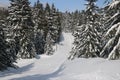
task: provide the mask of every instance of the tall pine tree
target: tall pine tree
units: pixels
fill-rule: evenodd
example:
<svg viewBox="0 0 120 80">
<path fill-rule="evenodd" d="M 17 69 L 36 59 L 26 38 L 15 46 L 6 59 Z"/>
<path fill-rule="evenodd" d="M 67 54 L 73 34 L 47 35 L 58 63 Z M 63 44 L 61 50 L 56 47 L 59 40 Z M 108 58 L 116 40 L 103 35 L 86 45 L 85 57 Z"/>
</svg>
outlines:
<svg viewBox="0 0 120 80">
<path fill-rule="evenodd" d="M 53 7 L 49 7 L 47 3 L 46 8 L 45 12 L 46 11 L 47 25 L 47 33 L 46 38 L 45 49 L 45 53 L 49 55 L 53 54 L 54 50 L 53 47 L 55 44 L 56 43 L 60 40 L 59 39 L 61 31 L 61 29 L 60 16 L 59 11 L 58 13 L 53 3 L 52 6 Z"/>
<path fill-rule="evenodd" d="M 7 69 L 9 67 L 14 67 L 13 61 L 14 63 L 16 59 L 15 55 L 10 52 L 10 48 L 5 39 L 5 35 L 3 29 L 5 26 L 4 27 L 3 22 L 0 21 L 0 71 Z"/>
<path fill-rule="evenodd" d="M 96 19 L 98 15 L 97 15 L 95 3 L 97 0 L 85 0 L 89 3 L 86 4 L 87 8 L 86 6 L 85 16 L 86 14 L 85 24 L 84 24 L 80 26 L 78 26 L 78 29 L 76 31 L 74 45 L 72 52 L 71 50 L 71 54 L 69 58 L 70 59 L 74 59 L 72 58 L 79 57 L 77 58 L 81 57 L 86 58 L 94 57 L 98 57 L 99 55 L 98 56 L 99 52 L 99 45 L 100 39 L 99 34 L 97 28 L 98 25 L 97 24 Z"/>
<path fill-rule="evenodd" d="M 108 27 L 107 28 L 106 34 L 104 35 L 104 39 L 106 42 L 100 54 L 101 54 L 102 57 L 107 56 L 108 59 L 120 59 L 120 8 L 119 4 L 120 6 L 120 1 L 118 0 L 112 0 L 112 2 L 108 4 L 107 8 L 108 6 L 108 12 L 112 12 L 111 15 L 114 15 L 109 17 L 110 18 L 106 23 Z"/>
<path fill-rule="evenodd" d="M 8 8 L 10 9 L 9 12 L 9 21 L 10 27 L 12 31 L 12 38 L 15 42 L 16 47 L 17 45 L 16 49 L 17 47 L 18 49 L 16 53 L 20 58 L 31 58 L 35 57 L 35 52 L 34 45 L 32 41 L 34 34 L 34 24 L 33 24 L 31 16 L 32 16 L 31 9 L 29 5 L 30 5 L 30 2 L 27 0 L 10 0 L 11 2 L 11 6 Z"/>
<path fill-rule="evenodd" d="M 33 11 L 33 16 L 35 27 L 35 37 L 34 41 L 35 47 L 37 54 L 43 54 L 44 52 L 45 39 L 44 34 L 44 30 L 45 24 L 44 26 L 45 22 L 45 18 L 43 5 L 41 4 L 39 0 L 36 2 L 38 3 L 35 3 Z"/>
</svg>

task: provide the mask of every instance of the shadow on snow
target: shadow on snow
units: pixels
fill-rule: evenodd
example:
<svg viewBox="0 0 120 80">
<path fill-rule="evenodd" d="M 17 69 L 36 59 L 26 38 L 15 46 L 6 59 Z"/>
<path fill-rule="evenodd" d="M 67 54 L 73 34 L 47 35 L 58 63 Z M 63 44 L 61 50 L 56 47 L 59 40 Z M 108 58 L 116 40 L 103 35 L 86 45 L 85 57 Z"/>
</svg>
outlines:
<svg viewBox="0 0 120 80">
<path fill-rule="evenodd" d="M 33 66 L 34 63 L 31 63 L 31 64 L 24 66 L 20 68 L 9 70 L 11 71 L 7 70 L 5 71 L 0 73 L 0 77 L 10 76 L 16 74 L 21 74 L 25 72 L 30 70 Z"/>
<path fill-rule="evenodd" d="M 59 73 L 65 69 L 63 68 L 65 68 L 62 64 L 55 72 L 48 74 L 41 75 L 39 74 L 27 76 L 24 77 L 11 79 L 12 80 L 48 80 L 52 78 L 54 78 L 63 74 Z"/>
<path fill-rule="evenodd" d="M 63 33 L 61 33 L 59 42 L 65 41 L 64 40 L 64 38 Z"/>
</svg>

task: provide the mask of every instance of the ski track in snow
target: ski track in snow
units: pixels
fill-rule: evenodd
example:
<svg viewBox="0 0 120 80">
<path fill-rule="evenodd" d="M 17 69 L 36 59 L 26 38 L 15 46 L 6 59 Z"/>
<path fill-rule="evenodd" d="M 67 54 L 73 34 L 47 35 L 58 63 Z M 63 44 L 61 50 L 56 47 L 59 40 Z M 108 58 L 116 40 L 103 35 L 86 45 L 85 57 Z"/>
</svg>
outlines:
<svg viewBox="0 0 120 80">
<path fill-rule="evenodd" d="M 86 59 L 82 59 L 84 58 L 77 59 L 70 61 L 67 60 L 67 58 L 72 47 L 73 39 L 74 39 L 71 33 L 62 33 L 61 38 L 61 42 L 55 46 L 56 51 L 53 56 L 42 55 L 36 58 L 36 59 L 18 60 L 17 63 L 18 61 L 17 65 L 21 68 L 15 69 L 11 69 L 11 67 L 8 71 L 0 72 L 0 80 L 120 80 L 120 60 L 117 60 L 111 61 L 99 58 L 90 59 L 92 58 Z"/>
<path fill-rule="evenodd" d="M 71 33 L 62 33 L 61 38 L 61 42 L 54 47 L 56 47 L 56 51 L 53 56 L 41 55 L 39 60 L 39 57 L 38 59 L 26 60 L 18 60 L 18 61 L 17 65 L 21 68 L 15 69 L 10 69 L 10 71 L 1 72 L 0 75 L 0 80 L 47 80 L 52 77 L 54 77 L 60 74 L 58 73 L 63 70 L 61 69 L 64 69 L 63 65 L 64 63 L 67 59 L 67 57 L 72 47 L 73 37 L 72 35 L 71 37 Z"/>
</svg>

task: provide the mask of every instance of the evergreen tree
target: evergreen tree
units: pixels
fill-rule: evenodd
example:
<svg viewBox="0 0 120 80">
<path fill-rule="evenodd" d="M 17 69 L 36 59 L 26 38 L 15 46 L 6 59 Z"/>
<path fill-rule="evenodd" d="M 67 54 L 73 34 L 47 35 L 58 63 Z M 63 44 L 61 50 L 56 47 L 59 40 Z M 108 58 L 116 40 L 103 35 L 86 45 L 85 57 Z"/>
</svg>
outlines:
<svg viewBox="0 0 120 80">
<path fill-rule="evenodd" d="M 72 13 L 72 19 L 73 19 L 72 23 L 71 27 L 72 25 L 71 31 L 73 31 L 73 33 L 76 27 L 77 26 L 81 24 L 80 21 L 82 18 L 83 17 L 79 15 L 81 15 L 79 11 L 77 9 L 76 11 Z"/>
<path fill-rule="evenodd" d="M 50 6 L 47 2 L 46 4 L 45 9 L 46 16 L 48 16 L 50 14 L 51 10 Z"/>
<path fill-rule="evenodd" d="M 71 52 L 71 54 L 69 58 L 70 59 L 74 59 L 72 58 L 79 57 L 77 58 L 82 57 L 87 58 L 94 57 L 98 57 L 99 55 L 99 53 L 100 49 L 99 51 L 100 38 L 99 33 L 97 29 L 98 23 L 97 25 L 96 19 L 98 15 L 97 15 L 95 3 L 97 0 L 85 0 L 88 1 L 86 10 L 85 13 L 86 11 L 86 19 L 85 24 L 84 24 L 80 26 L 79 25 L 77 31 L 76 31 L 74 36 L 75 36 L 74 46 Z"/>
<path fill-rule="evenodd" d="M 39 1 L 39 0 L 37 2 L 37 4 L 36 2 L 33 10 L 33 16 L 35 27 L 35 38 L 34 42 L 37 54 L 43 54 L 44 52 L 44 48 L 45 42 L 44 38 L 45 40 L 44 35 L 44 23 L 45 19 L 43 6 Z"/>
<path fill-rule="evenodd" d="M 49 55 L 53 54 L 54 50 L 53 48 L 55 44 L 56 43 L 60 40 L 59 39 L 61 31 L 60 17 L 59 12 L 58 13 L 55 7 L 53 3 L 51 9 L 50 7 L 50 11 L 49 13 L 49 6 L 48 9 L 47 6 L 46 7 L 48 10 L 44 10 L 48 12 L 47 19 L 48 26 L 47 29 L 46 43 L 45 46 L 45 53 Z"/>
<path fill-rule="evenodd" d="M 45 39 L 45 45 L 44 50 L 45 48 L 45 54 L 52 55 L 54 51 L 53 49 L 53 45 L 54 41 L 51 34 L 52 32 L 52 31 L 53 17 L 51 11 L 51 9 L 48 3 L 46 5 L 45 11 L 47 22 L 47 26 L 45 32 L 46 32 Z"/>
<path fill-rule="evenodd" d="M 11 54 L 10 49 L 5 39 L 5 35 L 3 30 L 4 26 L 2 21 L 0 21 L 0 71 L 7 69 L 9 67 L 15 67 L 13 64 L 14 61 L 15 63 L 16 57 L 14 57 L 12 53 Z"/>
<path fill-rule="evenodd" d="M 62 22 L 61 23 L 62 27 L 65 32 L 72 32 L 73 25 L 72 22 L 73 24 L 73 19 L 71 15 L 71 13 L 67 12 L 66 13 L 62 13 Z"/>
<path fill-rule="evenodd" d="M 52 23 L 50 15 L 51 13 L 51 9 L 49 4 L 47 3 L 46 2 L 45 11 L 45 19 L 46 21 L 44 31 L 45 36 L 44 34 L 45 38 L 46 41 L 47 32 L 48 34 L 49 26 L 52 24 L 51 21 Z"/>
<path fill-rule="evenodd" d="M 18 48 L 17 52 L 15 53 L 21 58 L 31 58 L 35 57 L 35 52 L 34 45 L 32 41 L 34 34 L 34 27 L 33 27 L 34 25 L 32 21 L 31 14 L 31 9 L 29 5 L 30 4 L 28 0 L 10 0 L 11 2 L 11 6 L 8 8 L 10 8 L 9 13 L 9 22 L 12 32 L 12 38 L 15 43 L 16 46 L 18 46 L 14 48 Z"/>
<path fill-rule="evenodd" d="M 106 41 L 104 46 L 100 54 L 101 54 L 102 57 L 106 56 L 108 59 L 120 59 L 120 8 L 119 4 L 120 6 L 120 1 L 118 0 L 113 0 L 109 5 L 108 3 L 108 7 L 107 7 L 110 12 L 112 11 L 112 14 L 110 14 L 114 16 L 110 16 L 110 18 L 106 23 L 108 27 L 107 26 L 107 31 L 105 35 L 104 36 L 104 40 Z"/>
<path fill-rule="evenodd" d="M 52 21 L 53 19 L 52 23 L 53 23 L 51 27 L 50 26 L 51 33 L 52 31 L 51 35 L 54 41 L 54 43 L 58 42 L 59 40 L 60 35 L 61 31 L 61 21 L 60 14 L 56 9 L 53 3 L 52 6 L 52 17 L 53 17 Z"/>
</svg>

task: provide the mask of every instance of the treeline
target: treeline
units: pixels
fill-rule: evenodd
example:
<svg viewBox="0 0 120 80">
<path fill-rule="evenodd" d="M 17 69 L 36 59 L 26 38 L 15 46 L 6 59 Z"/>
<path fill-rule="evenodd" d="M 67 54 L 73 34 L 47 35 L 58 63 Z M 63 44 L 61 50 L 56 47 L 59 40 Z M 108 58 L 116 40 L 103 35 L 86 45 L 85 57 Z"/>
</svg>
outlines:
<svg viewBox="0 0 120 80">
<path fill-rule="evenodd" d="M 16 66 L 12 63 L 16 62 L 16 59 L 20 58 L 24 59 L 28 59 L 35 58 L 37 55 L 42 54 L 52 55 L 54 52 L 55 51 L 53 47 L 55 46 L 55 44 L 59 42 L 59 40 L 62 28 L 61 27 L 61 14 L 58 10 L 54 5 L 55 4 L 49 5 L 47 2 L 45 8 L 43 5 L 39 0 L 36 2 L 35 3 L 33 7 L 30 6 L 30 2 L 27 0 L 9 0 L 10 2 L 10 7 L 9 5 L 8 9 L 1 9 L 0 12 L 0 70 L 8 69 L 6 68 L 9 67 L 14 67 Z"/>
</svg>

